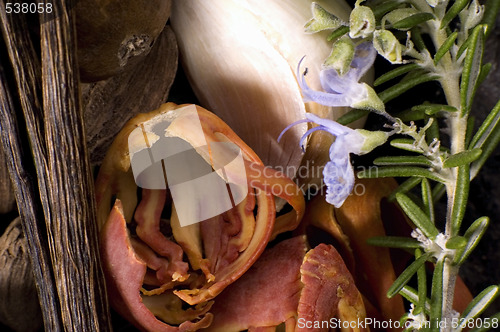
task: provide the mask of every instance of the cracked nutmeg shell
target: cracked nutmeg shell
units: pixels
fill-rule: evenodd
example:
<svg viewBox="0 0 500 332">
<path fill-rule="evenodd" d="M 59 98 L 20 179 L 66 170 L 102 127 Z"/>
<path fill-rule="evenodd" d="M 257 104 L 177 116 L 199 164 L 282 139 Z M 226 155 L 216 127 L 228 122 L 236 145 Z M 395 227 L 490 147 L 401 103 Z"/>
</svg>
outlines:
<svg viewBox="0 0 500 332">
<path fill-rule="evenodd" d="M 147 56 L 157 37 L 163 29 L 170 15 L 171 5 L 171 0 L 87 0 L 78 2 L 76 6 L 77 17 L 78 57 L 81 80 L 85 82 L 91 82 L 101 80 L 117 74 L 143 60 Z"/>
</svg>

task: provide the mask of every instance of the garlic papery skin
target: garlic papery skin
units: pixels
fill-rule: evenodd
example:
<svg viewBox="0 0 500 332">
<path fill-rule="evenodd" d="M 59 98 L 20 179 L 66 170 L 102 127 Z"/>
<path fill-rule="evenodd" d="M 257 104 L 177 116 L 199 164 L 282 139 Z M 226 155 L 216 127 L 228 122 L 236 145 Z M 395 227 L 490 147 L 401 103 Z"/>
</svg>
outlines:
<svg viewBox="0 0 500 332">
<path fill-rule="evenodd" d="M 316 34 L 304 33 L 304 24 L 312 17 L 311 10 L 312 0 L 214 0 L 210 1 L 194 0 L 173 0 L 171 23 L 178 40 L 183 65 L 193 89 L 201 104 L 220 116 L 256 152 L 266 165 L 276 168 L 293 178 L 304 159 L 312 160 L 316 167 L 328 161 L 328 149 L 332 142 L 331 137 L 322 133 L 312 135 L 305 154 L 295 147 L 300 138 L 307 131 L 307 124 L 297 125 L 284 135 L 278 144 L 277 139 L 281 131 L 289 124 L 305 117 L 306 112 L 312 112 L 324 118 L 335 119 L 346 112 L 347 108 L 331 108 L 312 103 L 304 104 L 295 73 L 300 60 L 305 54 L 304 67 L 308 68 L 307 83 L 314 89 L 321 89 L 319 74 L 322 64 L 331 52 L 331 43 L 326 40 L 329 31 Z M 350 7 L 343 1 L 316 1 L 347 23 L 349 17 Z M 304 177 L 310 178 L 317 174 L 311 174 Z"/>
</svg>

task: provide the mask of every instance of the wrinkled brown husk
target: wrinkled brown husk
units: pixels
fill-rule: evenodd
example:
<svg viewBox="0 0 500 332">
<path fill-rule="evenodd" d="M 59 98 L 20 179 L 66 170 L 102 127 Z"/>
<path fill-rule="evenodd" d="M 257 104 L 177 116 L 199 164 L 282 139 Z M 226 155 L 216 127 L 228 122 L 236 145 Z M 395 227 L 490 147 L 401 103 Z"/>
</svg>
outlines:
<svg viewBox="0 0 500 332">
<path fill-rule="evenodd" d="M 176 39 L 168 25 L 159 36 L 153 48 L 147 57 L 128 71 L 100 82 L 88 84 L 82 84 L 82 98 L 88 146 L 92 164 L 100 164 L 117 133 L 130 118 L 146 110 L 152 110 L 157 108 L 166 101 L 177 70 L 178 53 Z"/>
</svg>

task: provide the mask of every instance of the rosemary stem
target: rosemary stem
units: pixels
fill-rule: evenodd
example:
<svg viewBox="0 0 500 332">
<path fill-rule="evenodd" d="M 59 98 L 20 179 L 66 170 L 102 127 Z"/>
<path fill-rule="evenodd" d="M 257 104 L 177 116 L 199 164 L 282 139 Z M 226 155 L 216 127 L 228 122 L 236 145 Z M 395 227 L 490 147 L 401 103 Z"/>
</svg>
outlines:
<svg viewBox="0 0 500 332">
<path fill-rule="evenodd" d="M 451 321 L 453 317 L 453 304 L 455 285 L 458 274 L 459 267 L 453 264 L 453 257 L 444 257 L 443 270 L 442 304 L 441 319 L 444 323 L 440 327 L 440 331 L 444 332 L 451 331 Z M 441 78 L 439 81 L 443 89 L 444 94 L 448 104 L 460 110 L 461 105 L 459 80 L 461 71 L 448 52 L 440 61 L 440 73 Z M 465 137 L 467 122 L 467 116 L 460 116 L 461 112 L 456 112 L 457 115 L 453 114 L 448 118 L 451 145 L 450 150 L 451 154 L 455 154 L 464 151 L 465 147 Z M 452 171 L 454 175 L 446 187 L 448 201 L 445 231 L 445 235 L 450 237 L 459 231 L 453 229 L 455 223 L 452 219 L 452 213 L 454 206 L 458 175 L 458 169 L 456 166 Z M 431 36 L 437 49 L 443 44 L 447 37 L 445 30 L 440 28 L 441 21 L 438 21 L 433 24 Z"/>
</svg>

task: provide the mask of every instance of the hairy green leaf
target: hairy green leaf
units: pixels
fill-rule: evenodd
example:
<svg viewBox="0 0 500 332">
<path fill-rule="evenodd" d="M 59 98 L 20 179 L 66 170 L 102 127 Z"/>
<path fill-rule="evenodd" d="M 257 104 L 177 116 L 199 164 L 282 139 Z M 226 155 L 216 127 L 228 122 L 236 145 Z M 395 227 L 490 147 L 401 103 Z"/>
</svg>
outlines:
<svg viewBox="0 0 500 332">
<path fill-rule="evenodd" d="M 389 202 L 393 202 L 395 200 L 396 196 L 397 193 L 402 192 L 400 193 L 405 193 L 417 186 L 423 178 L 415 177 L 410 177 L 410 178 L 406 180 L 398 186 L 398 188 L 391 193 L 387 198 Z"/>
<path fill-rule="evenodd" d="M 487 124 L 485 130 L 480 134 L 479 134 L 482 130 L 483 126 L 479 129 L 477 134 L 473 139 L 470 145 L 476 147 L 481 147 L 483 152 L 479 158 L 471 164 L 471 178 L 475 177 L 481 168 L 500 142 L 500 125 L 498 124 L 499 120 L 497 117 L 498 108 L 500 108 L 500 102 L 497 104 L 492 112 L 485 121 L 484 125 L 489 121 L 490 115 L 492 118 L 491 123 Z"/>
<path fill-rule="evenodd" d="M 431 239 L 435 238 L 439 233 L 439 232 L 431 220 L 424 211 L 421 210 L 407 195 L 400 193 L 396 194 L 396 199 L 400 206 L 409 218 L 422 232 L 425 236 Z"/>
<path fill-rule="evenodd" d="M 441 111 L 448 112 L 456 112 L 457 110 L 455 107 L 447 105 L 441 104 L 435 104 L 425 103 L 423 104 L 418 105 L 411 107 L 412 111 L 423 111 L 428 115 L 433 115 Z"/>
<path fill-rule="evenodd" d="M 420 148 L 416 147 L 415 144 L 414 140 L 405 138 L 396 138 L 398 139 L 393 139 L 390 143 L 391 146 L 404 150 L 412 152 L 421 153 L 423 152 Z"/>
<path fill-rule="evenodd" d="M 341 26 L 333 31 L 327 38 L 328 41 L 331 41 L 341 37 L 342 36 L 349 32 L 350 29 L 349 26 Z"/>
<path fill-rule="evenodd" d="M 427 167 L 431 167 L 432 163 L 426 157 L 422 156 L 388 156 L 386 157 L 381 157 L 377 158 L 372 162 L 376 165 L 386 166 L 397 165 L 410 165 Z"/>
<path fill-rule="evenodd" d="M 454 44 L 456 39 L 458 35 L 458 32 L 453 32 L 453 33 L 448 36 L 448 37 L 438 50 L 435 55 L 434 58 L 434 64 L 437 65 L 441 59 L 449 50 Z"/>
<path fill-rule="evenodd" d="M 441 199 L 446 192 L 446 186 L 442 183 L 437 183 L 432 190 L 433 202 L 436 203 Z"/>
<path fill-rule="evenodd" d="M 467 126 L 465 138 L 465 146 L 469 146 L 469 149 L 471 149 L 470 147 L 470 143 L 472 139 L 475 122 L 475 117 L 471 115 L 471 116 L 468 117 L 467 122 Z"/>
<path fill-rule="evenodd" d="M 417 271 L 418 295 L 418 301 L 415 307 L 415 312 L 419 313 L 417 312 L 425 311 L 425 306 L 427 298 L 427 280 L 425 264 L 424 264 L 419 267 Z M 421 250 L 417 249 L 416 251 L 415 249 L 415 256 L 417 259 L 421 257 L 423 255 L 422 254 Z"/>
<path fill-rule="evenodd" d="M 439 327 L 437 323 L 441 320 L 442 315 L 443 291 L 443 276 L 444 264 L 442 260 L 439 260 L 436 264 L 434 268 L 433 279 L 432 277 L 431 298 L 430 320 L 431 326 L 431 331 L 439 331 Z"/>
<path fill-rule="evenodd" d="M 429 170 L 418 167 L 406 166 L 402 166 L 394 167 L 388 166 L 386 167 L 380 167 L 375 171 L 362 171 L 358 173 L 358 178 L 372 178 L 395 177 L 425 177 L 431 180 L 438 182 L 446 183 L 448 180 L 437 173 Z"/>
<path fill-rule="evenodd" d="M 460 317 L 460 321 L 465 323 L 459 325 L 458 329 L 455 329 L 456 332 L 460 332 L 465 328 L 467 328 L 467 323 L 468 321 L 477 317 L 486 309 L 488 305 L 492 303 L 499 293 L 499 287 L 496 285 L 492 285 L 483 290 L 479 295 L 477 295 L 467 307 Z"/>
<path fill-rule="evenodd" d="M 479 86 L 482 84 L 489 74 L 492 68 L 492 63 L 485 63 L 481 68 L 481 70 L 478 77 L 478 81 L 477 85 Z"/>
<path fill-rule="evenodd" d="M 436 80 L 440 77 L 434 74 L 428 73 L 427 74 L 416 76 L 411 79 L 405 80 L 396 84 L 393 86 L 379 93 L 379 98 L 385 103 L 397 97 L 412 88 L 418 85 L 435 80 Z"/>
<path fill-rule="evenodd" d="M 419 267 L 423 265 L 431 255 L 430 253 L 426 253 L 418 258 L 407 267 L 398 277 L 390 287 L 387 292 L 387 297 L 390 298 L 399 293 L 402 289 L 409 281 L 417 271 Z"/>
<path fill-rule="evenodd" d="M 363 109 L 354 109 L 343 115 L 338 119 L 335 121 L 342 125 L 347 125 L 366 116 L 370 113 L 370 111 Z"/>
<path fill-rule="evenodd" d="M 459 167 L 458 172 L 454 197 L 452 208 L 451 217 L 452 225 L 453 225 L 451 233 L 453 235 L 457 235 L 460 229 L 461 224 L 464 216 L 469 192 L 470 178 L 470 168 L 468 164 Z"/>
<path fill-rule="evenodd" d="M 410 30 L 411 32 L 412 40 L 414 43 L 416 48 L 420 51 L 427 49 L 424 41 L 422 37 L 420 29 L 417 27 L 416 27 Z"/>
<path fill-rule="evenodd" d="M 427 116 L 424 111 L 418 110 L 414 111 L 410 109 L 406 109 L 406 110 L 400 112 L 394 115 L 399 119 L 404 122 L 417 121 L 425 119 Z"/>
<path fill-rule="evenodd" d="M 456 0 L 450 8 L 445 14 L 441 23 L 440 29 L 442 29 L 446 27 L 465 7 L 469 2 L 471 0 Z"/>
<path fill-rule="evenodd" d="M 420 248 L 421 244 L 416 240 L 412 238 L 407 237 L 389 236 L 382 236 L 378 237 L 373 237 L 367 240 L 368 244 L 381 247 L 400 248 L 408 248 L 413 249 Z"/>
<path fill-rule="evenodd" d="M 464 235 L 467 240 L 467 244 L 461 251 L 457 253 L 455 257 L 454 262 L 459 265 L 463 263 L 475 248 L 484 234 L 489 224 L 489 217 L 481 217 L 476 220 L 467 230 Z"/>
<path fill-rule="evenodd" d="M 436 222 L 435 221 L 434 208 L 434 203 L 432 197 L 432 192 L 430 184 L 427 178 L 422 178 L 421 187 L 421 193 L 423 205 L 425 209 L 426 214 L 428 215 L 432 223 Z"/>
<path fill-rule="evenodd" d="M 487 26 L 486 31 L 486 37 L 488 37 L 494 28 L 495 26 L 495 22 L 500 9 L 500 1 L 496 0 L 487 0 L 485 6 L 485 10 L 482 23 L 486 25 Z"/>
<path fill-rule="evenodd" d="M 407 30 L 412 28 L 427 21 L 435 19 L 434 15 L 430 13 L 417 13 L 392 24 L 392 27 L 396 29 L 403 30 Z"/>
<path fill-rule="evenodd" d="M 399 294 L 412 303 L 416 303 L 419 301 L 419 297 L 417 291 L 413 288 L 410 286 L 406 285 L 400 290 Z M 424 311 L 427 314 L 431 313 L 430 312 L 430 301 L 427 297 L 425 300 L 425 304 Z"/>
<path fill-rule="evenodd" d="M 481 125 L 472 139 L 471 143 L 469 145 L 469 149 L 482 148 L 487 139 L 490 137 L 493 131 L 498 125 L 500 122 L 500 100 L 495 106 Z"/>
<path fill-rule="evenodd" d="M 373 84 L 376 86 L 380 85 L 395 78 L 407 73 L 413 70 L 420 68 L 420 65 L 419 65 L 415 63 L 411 63 L 411 64 L 402 65 L 390 71 L 385 73 L 376 79 Z"/>
<path fill-rule="evenodd" d="M 381 3 L 378 3 L 374 6 L 369 7 L 371 8 L 376 18 L 379 19 L 388 12 L 393 10 L 397 8 L 402 4 L 400 0 L 388 0 L 390 1 L 385 1 Z"/>
<path fill-rule="evenodd" d="M 462 116 L 469 113 L 473 98 L 477 89 L 478 84 L 478 80 L 482 65 L 482 60 L 484 49 L 484 26 L 480 25 L 473 29 L 471 36 L 472 38 L 470 42 L 464 62 L 460 86 Z"/>
<path fill-rule="evenodd" d="M 480 148 L 474 148 L 474 149 L 463 151 L 456 154 L 450 156 L 445 160 L 443 164 L 444 168 L 447 168 L 460 166 L 472 163 L 473 162 L 478 159 L 481 155 L 482 151 Z"/>
<path fill-rule="evenodd" d="M 461 249 L 465 248 L 467 244 L 467 240 L 465 237 L 461 236 L 455 236 L 446 241 L 446 248 L 449 249 Z"/>
</svg>

